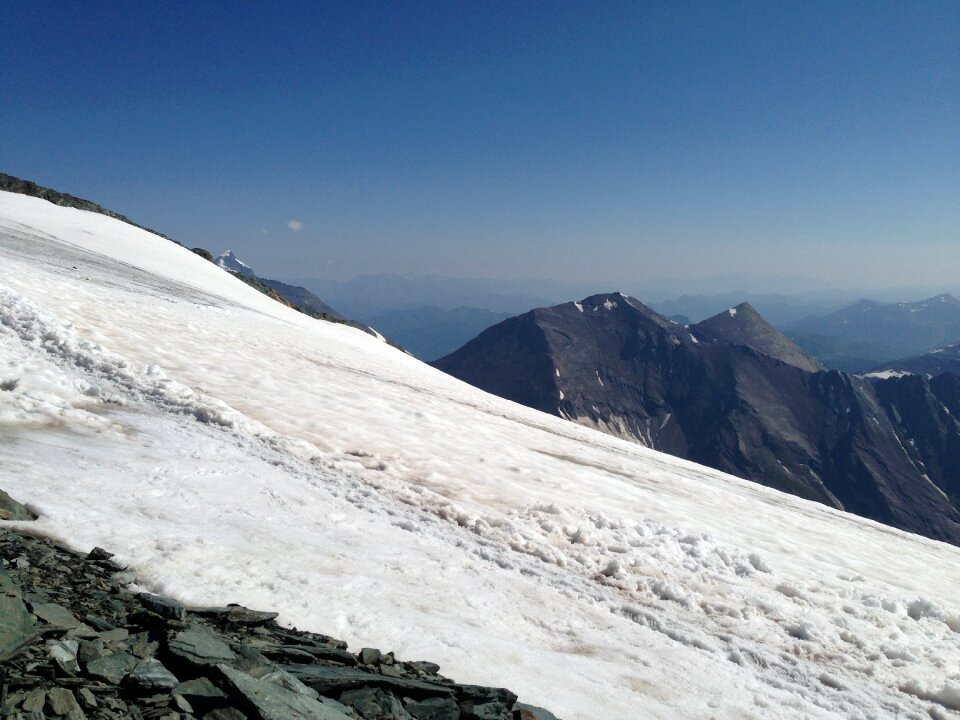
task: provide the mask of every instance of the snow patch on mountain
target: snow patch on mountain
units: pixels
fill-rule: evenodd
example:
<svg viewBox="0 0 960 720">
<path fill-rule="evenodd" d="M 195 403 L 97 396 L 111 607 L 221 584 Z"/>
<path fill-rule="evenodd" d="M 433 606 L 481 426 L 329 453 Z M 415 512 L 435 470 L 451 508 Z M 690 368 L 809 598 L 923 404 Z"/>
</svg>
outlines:
<svg viewBox="0 0 960 720">
<path fill-rule="evenodd" d="M 218 266 L 226 270 L 239 273 L 251 277 L 256 277 L 253 269 L 238 258 L 232 250 L 228 250 L 215 258 L 215 261 Z"/>
</svg>

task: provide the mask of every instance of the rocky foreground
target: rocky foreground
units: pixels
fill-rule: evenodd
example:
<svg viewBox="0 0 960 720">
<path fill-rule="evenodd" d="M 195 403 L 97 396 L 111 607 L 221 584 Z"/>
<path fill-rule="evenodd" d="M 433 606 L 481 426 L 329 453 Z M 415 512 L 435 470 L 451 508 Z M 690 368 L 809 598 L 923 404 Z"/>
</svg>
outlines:
<svg viewBox="0 0 960 720">
<path fill-rule="evenodd" d="M 134 573 L 112 561 L 111 554 L 97 547 L 84 557 L 56 546 L 52 541 L 0 528 L 0 719 L 13 720 L 104 718 L 239 720 L 557 720 L 548 711 L 521 704 L 510 690 L 458 684 L 438 674 L 439 666 L 429 662 L 404 662 L 373 648 L 350 654 L 344 642 L 318 634 L 279 627 L 275 613 L 255 611 L 239 606 L 189 608 L 167 598 L 131 590 Z M 27 519 L 5 496 L 0 518 Z"/>
</svg>

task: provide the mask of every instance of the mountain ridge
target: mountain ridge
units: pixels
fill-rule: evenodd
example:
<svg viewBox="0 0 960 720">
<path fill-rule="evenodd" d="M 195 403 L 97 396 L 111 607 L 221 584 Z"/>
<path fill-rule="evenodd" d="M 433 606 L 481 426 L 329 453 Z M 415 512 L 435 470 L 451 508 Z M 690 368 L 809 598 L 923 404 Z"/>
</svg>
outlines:
<svg viewBox="0 0 960 720">
<path fill-rule="evenodd" d="M 924 353 L 932 349 L 958 342 L 960 338 L 960 301 L 947 292 L 913 302 L 885 303 L 864 299 L 823 316 L 812 316 L 784 326 L 784 332 L 804 350 L 827 366 L 850 372 L 865 372 L 884 363 Z"/>
</svg>

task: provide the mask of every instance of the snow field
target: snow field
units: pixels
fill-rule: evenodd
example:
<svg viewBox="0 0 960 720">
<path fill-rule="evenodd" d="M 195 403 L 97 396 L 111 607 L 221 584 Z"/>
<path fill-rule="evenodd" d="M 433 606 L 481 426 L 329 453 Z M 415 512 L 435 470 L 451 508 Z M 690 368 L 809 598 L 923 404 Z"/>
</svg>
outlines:
<svg viewBox="0 0 960 720">
<path fill-rule="evenodd" d="M 960 710 L 960 618 L 953 592 L 960 581 L 960 551 L 731 478 L 485 395 L 355 330 L 307 318 L 268 299 L 175 244 L 104 217 L 53 206 L 40 200 L 0 194 L 0 487 L 44 512 L 39 527 L 81 549 L 104 545 L 134 564 L 144 585 L 196 603 L 236 602 L 280 610 L 285 622 L 441 663 L 443 671 L 465 681 L 504 685 L 568 718 L 703 717 L 947 717 Z"/>
</svg>

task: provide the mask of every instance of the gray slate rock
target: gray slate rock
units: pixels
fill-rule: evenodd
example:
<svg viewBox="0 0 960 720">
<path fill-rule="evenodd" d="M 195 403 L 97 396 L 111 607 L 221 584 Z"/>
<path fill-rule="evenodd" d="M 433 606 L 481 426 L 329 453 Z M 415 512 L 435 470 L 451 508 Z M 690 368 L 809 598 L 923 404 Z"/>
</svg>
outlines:
<svg viewBox="0 0 960 720">
<path fill-rule="evenodd" d="M 0 520 L 19 521 L 30 521 L 35 520 L 37 516 L 33 513 L 24 505 L 14 500 L 4 491 L 0 489 Z"/>
<path fill-rule="evenodd" d="M 378 688 L 362 688 L 343 693 L 340 697 L 341 702 L 354 708 L 364 720 L 414 720 L 396 697 Z"/>
<path fill-rule="evenodd" d="M 98 705 L 96 697 L 88 688 L 84 687 L 78 690 L 77 695 L 82 706 L 88 709 L 96 709 Z"/>
<path fill-rule="evenodd" d="M 20 591 L 10 575 L 0 568 L 0 662 L 4 662 L 15 657 L 39 637 L 39 632 L 35 622 L 22 599 Z"/>
<path fill-rule="evenodd" d="M 364 665 L 373 665 L 377 664 L 381 661 L 382 655 L 379 649 L 371 648 L 362 648 L 359 654 L 359 662 Z"/>
<path fill-rule="evenodd" d="M 499 702 L 478 703 L 470 702 L 465 702 L 460 705 L 461 715 L 461 720 L 512 720 L 513 714 L 507 706 Z"/>
<path fill-rule="evenodd" d="M 71 713 L 83 713 L 75 697 L 71 691 L 65 688 L 56 687 L 58 688 L 52 688 L 46 692 L 46 708 L 49 713 L 55 716 L 61 717 L 69 715 Z"/>
<path fill-rule="evenodd" d="M 81 640 L 78 644 L 77 660 L 84 666 L 95 660 L 99 659 L 108 653 L 101 638 L 98 637 L 90 640 Z"/>
<path fill-rule="evenodd" d="M 179 680 L 157 659 L 147 659 L 141 661 L 128 676 L 128 681 L 137 686 L 144 689 L 173 689 L 179 685 Z"/>
<path fill-rule="evenodd" d="M 199 677 L 179 684 L 173 691 L 173 695 L 181 697 L 198 713 L 203 713 L 220 708 L 228 707 L 230 703 L 228 696 L 210 680 L 205 677 Z"/>
<path fill-rule="evenodd" d="M 417 720 L 460 720 L 461 715 L 459 707 L 454 699 L 447 697 L 433 697 L 415 701 L 409 699 L 405 704 L 405 709 Z"/>
<path fill-rule="evenodd" d="M 210 712 L 203 716 L 203 720 L 248 720 L 248 715 L 233 707 L 226 707 L 224 708 L 219 708 Z"/>
<path fill-rule="evenodd" d="M 65 673 L 73 675 L 79 673 L 80 669 L 78 661 L 78 654 L 79 644 L 77 640 L 65 639 L 63 640 L 51 640 L 47 642 L 48 652 L 50 656 Z"/>
<path fill-rule="evenodd" d="M 256 710 L 261 720 L 353 720 L 350 716 L 330 705 L 319 702 L 307 696 L 293 692 L 267 681 L 253 678 L 222 663 L 217 668 L 227 683 L 247 700 Z"/>
<path fill-rule="evenodd" d="M 328 665 L 288 665 L 283 668 L 298 679 L 321 694 L 330 694 L 365 687 L 378 687 L 393 691 L 403 695 L 417 698 L 434 696 L 453 697 L 454 689 L 450 687 L 417 680 L 390 677 L 356 668 Z"/>
<path fill-rule="evenodd" d="M 315 644 L 301 644 L 299 645 L 286 645 L 263 648 L 263 653 L 269 657 L 296 662 L 301 661 L 311 662 L 315 659 L 330 661 L 352 666 L 358 664 L 355 656 L 347 651 L 334 646 Z"/>
<path fill-rule="evenodd" d="M 114 553 L 111 553 L 98 546 L 92 549 L 87 555 L 87 560 L 100 561 L 104 561 L 109 560 L 114 557 Z"/>
<path fill-rule="evenodd" d="M 41 688 L 36 688 L 29 693 L 22 703 L 21 708 L 25 713 L 29 713 L 42 711 L 45 704 L 46 696 L 45 690 Z"/>
<path fill-rule="evenodd" d="M 33 614 L 47 624 L 46 629 L 68 630 L 78 627 L 81 623 L 69 610 L 61 605 L 53 603 L 41 603 L 32 605 Z"/>
<path fill-rule="evenodd" d="M 238 657 L 223 640 L 212 632 L 198 626 L 194 626 L 180 632 L 169 642 L 168 647 L 170 653 L 194 666 L 208 667 L 223 663 L 231 663 Z"/>
<path fill-rule="evenodd" d="M 184 621 L 186 617 L 186 610 L 184 605 L 169 598 L 149 593 L 139 593 L 137 597 L 143 606 L 147 609 L 156 614 L 166 618 L 180 621 Z"/>
<path fill-rule="evenodd" d="M 213 618 L 225 623 L 253 626 L 260 626 L 278 617 L 278 613 L 252 610 L 239 605 L 230 605 L 222 607 L 205 607 L 191 608 L 189 613 Z"/>
<path fill-rule="evenodd" d="M 124 651 L 116 651 L 88 663 L 85 669 L 87 674 L 93 677 L 102 679 L 115 685 L 120 683 L 128 673 L 136 667 L 139 661 L 135 656 Z"/>
<path fill-rule="evenodd" d="M 272 683 L 278 686 L 295 693 L 305 695 L 314 699 L 320 699 L 319 694 L 313 689 L 307 686 L 299 680 L 282 669 L 277 669 L 261 675 L 249 673 L 253 677 Z"/>
</svg>

